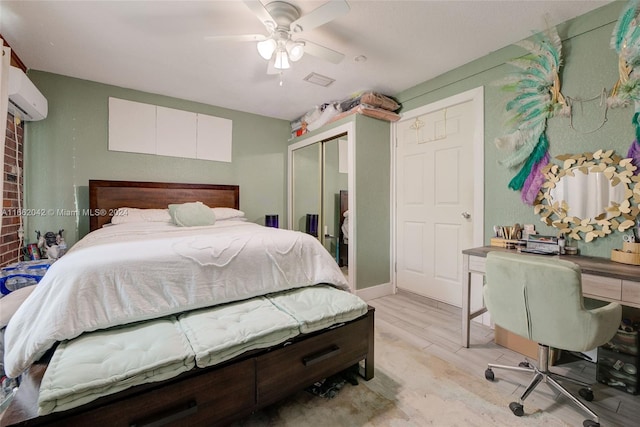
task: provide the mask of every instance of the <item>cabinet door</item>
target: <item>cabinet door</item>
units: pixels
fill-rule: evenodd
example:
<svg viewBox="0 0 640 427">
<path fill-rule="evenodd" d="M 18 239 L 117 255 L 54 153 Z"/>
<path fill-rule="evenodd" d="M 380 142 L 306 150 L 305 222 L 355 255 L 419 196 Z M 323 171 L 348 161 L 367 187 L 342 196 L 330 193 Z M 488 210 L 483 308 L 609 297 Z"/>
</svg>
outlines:
<svg viewBox="0 0 640 427">
<path fill-rule="evenodd" d="M 156 142 L 156 154 L 167 156 L 187 158 L 196 158 L 196 113 L 163 107 L 157 107 Z"/>
</svg>

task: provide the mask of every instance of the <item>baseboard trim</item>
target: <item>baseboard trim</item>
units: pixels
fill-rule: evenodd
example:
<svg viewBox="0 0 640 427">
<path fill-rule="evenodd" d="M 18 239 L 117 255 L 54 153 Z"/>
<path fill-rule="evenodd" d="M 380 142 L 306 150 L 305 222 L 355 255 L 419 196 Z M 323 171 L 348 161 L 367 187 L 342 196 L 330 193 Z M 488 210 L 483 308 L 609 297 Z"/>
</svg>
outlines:
<svg viewBox="0 0 640 427">
<path fill-rule="evenodd" d="M 392 283 L 386 283 L 356 290 L 356 294 L 361 298 L 366 301 L 394 294 L 394 288 Z"/>
<path fill-rule="evenodd" d="M 397 293 L 400 295 L 404 295 L 414 300 L 420 301 L 422 303 L 438 309 L 442 310 L 461 316 L 462 314 L 462 309 L 453 305 L 432 298 L 417 294 L 413 292 L 406 290 L 402 289 L 398 289 Z"/>
</svg>

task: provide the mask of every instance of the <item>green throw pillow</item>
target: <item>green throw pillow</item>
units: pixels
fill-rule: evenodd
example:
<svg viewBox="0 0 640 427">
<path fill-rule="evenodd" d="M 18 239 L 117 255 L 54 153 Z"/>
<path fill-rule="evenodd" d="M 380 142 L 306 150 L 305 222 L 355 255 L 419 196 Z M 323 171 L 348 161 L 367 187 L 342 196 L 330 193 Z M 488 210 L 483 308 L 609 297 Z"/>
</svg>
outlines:
<svg viewBox="0 0 640 427">
<path fill-rule="evenodd" d="M 191 203 L 175 204 L 171 204 L 168 206 L 171 217 L 174 223 L 178 226 L 186 227 L 195 226 L 206 226 L 215 224 L 216 217 L 212 210 L 207 206 L 200 202 L 189 202 Z"/>
</svg>

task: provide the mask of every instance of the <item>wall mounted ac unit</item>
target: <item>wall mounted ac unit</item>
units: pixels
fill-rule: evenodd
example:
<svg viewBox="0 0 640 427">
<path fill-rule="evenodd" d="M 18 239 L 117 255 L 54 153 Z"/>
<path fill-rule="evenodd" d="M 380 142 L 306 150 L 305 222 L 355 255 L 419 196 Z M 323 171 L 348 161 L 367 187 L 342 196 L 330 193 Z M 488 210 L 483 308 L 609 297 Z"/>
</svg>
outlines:
<svg viewBox="0 0 640 427">
<path fill-rule="evenodd" d="M 48 104 L 46 99 L 20 68 L 10 66 L 9 75 L 9 102 L 8 111 L 15 116 L 19 116 L 21 120 L 28 121 L 34 121 L 41 120 L 47 117 L 48 111 Z"/>
</svg>

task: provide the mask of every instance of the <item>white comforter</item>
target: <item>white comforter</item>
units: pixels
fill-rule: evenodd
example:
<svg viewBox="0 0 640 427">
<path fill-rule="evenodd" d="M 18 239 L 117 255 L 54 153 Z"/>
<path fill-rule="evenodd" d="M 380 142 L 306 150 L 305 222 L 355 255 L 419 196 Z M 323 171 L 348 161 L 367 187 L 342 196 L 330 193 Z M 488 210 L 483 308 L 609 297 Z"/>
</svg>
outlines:
<svg viewBox="0 0 640 427">
<path fill-rule="evenodd" d="M 273 292 L 324 283 L 334 284 L 344 289 L 349 288 L 335 260 L 315 238 L 304 233 L 263 227 L 249 222 L 219 221 L 214 226 L 185 228 L 163 223 L 140 223 L 115 225 L 92 232 L 79 242 L 63 257 L 52 265 L 35 290 L 12 318 L 6 331 L 5 369 L 9 377 L 16 377 L 41 356 L 57 341 L 74 338 L 84 332 L 160 317 L 197 308 L 244 299 Z"/>
</svg>

